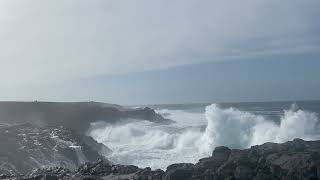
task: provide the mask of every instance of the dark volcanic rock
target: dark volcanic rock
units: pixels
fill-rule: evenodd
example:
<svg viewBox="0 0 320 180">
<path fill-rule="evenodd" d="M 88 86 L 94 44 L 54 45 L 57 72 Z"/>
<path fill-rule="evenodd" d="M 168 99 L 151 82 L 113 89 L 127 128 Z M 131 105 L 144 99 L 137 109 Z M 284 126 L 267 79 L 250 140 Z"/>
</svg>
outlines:
<svg viewBox="0 0 320 180">
<path fill-rule="evenodd" d="M 82 175 L 101 175 L 99 176 L 105 175 L 109 175 L 111 172 L 111 168 L 112 168 L 111 164 L 107 163 L 102 160 L 98 160 L 97 162 L 88 162 L 80 166 L 77 171 L 77 174 Z"/>
<path fill-rule="evenodd" d="M 212 154 L 212 156 L 207 158 L 200 159 L 198 163 L 196 164 L 199 169 L 200 169 L 204 168 L 209 167 L 213 169 L 215 169 L 219 167 L 226 161 L 227 161 L 230 155 L 231 151 L 228 147 L 226 147 L 220 146 L 222 147 L 216 147 Z"/>
<path fill-rule="evenodd" d="M 26 178 L 35 179 L 48 179 L 46 180 L 53 179 L 51 180 L 62 178 L 69 178 L 71 177 L 71 173 L 69 169 L 64 168 L 60 167 L 54 167 L 54 168 L 36 169 L 33 171 L 32 172 L 30 175 L 26 176 Z"/>
<path fill-rule="evenodd" d="M 194 171 L 194 165 L 190 163 L 180 163 L 178 164 L 173 164 L 167 167 L 166 173 L 165 174 L 163 178 L 165 180 L 182 179 L 187 179 L 185 180 L 191 179 L 192 175 Z"/>
<path fill-rule="evenodd" d="M 10 175 L 0 175 L 1 179 L 12 179 L 16 178 L 25 179 L 93 179 L 118 180 L 119 179 L 126 180 L 183 180 L 249 180 L 247 179 L 262 180 L 276 179 L 281 180 L 315 180 L 320 179 L 320 141 L 304 141 L 299 138 L 282 144 L 270 143 L 266 143 L 262 145 L 252 147 L 244 150 L 230 149 L 226 147 L 217 147 L 213 152 L 212 156 L 207 158 L 201 159 L 197 164 L 183 163 L 173 164 L 167 167 L 167 171 L 157 170 L 152 170 L 149 168 L 142 169 L 131 165 L 111 165 L 108 161 L 102 160 L 81 165 L 78 169 L 72 172 L 64 168 L 37 169 L 28 175 L 18 177 Z"/>
<path fill-rule="evenodd" d="M 152 122 L 160 122 L 164 123 L 169 122 L 173 122 L 167 119 L 164 119 L 161 115 L 157 114 L 154 110 L 148 107 L 144 107 L 146 108 L 134 109 L 129 109 L 125 111 L 122 111 L 124 117 L 128 117 L 136 119 L 141 119 L 148 120 Z"/>
<path fill-rule="evenodd" d="M 52 167 L 58 166 L 68 168 L 72 170 L 77 168 L 81 164 L 87 161 L 94 161 L 99 158 L 104 158 L 100 155 L 100 151 L 106 151 L 109 149 L 102 144 L 98 143 L 90 137 L 84 136 L 65 128 L 43 128 L 35 127 L 29 124 L 5 126 L 0 127 L 0 173 L 8 174 L 12 173 L 16 174 L 27 173 L 35 168 Z"/>
<path fill-rule="evenodd" d="M 242 180 L 253 179 L 257 180 L 276 179 L 320 179 L 320 141 L 304 141 L 300 139 L 295 139 L 295 140 L 282 144 L 268 143 L 258 146 L 254 146 L 249 149 L 241 150 L 234 149 L 232 150 L 226 147 L 217 147 L 213 152 L 212 156 L 207 158 L 201 159 L 196 165 L 188 164 L 175 164 L 168 167 L 166 172 L 162 175 L 162 179 L 173 180 L 193 179 L 208 180 L 233 179 Z"/>
</svg>

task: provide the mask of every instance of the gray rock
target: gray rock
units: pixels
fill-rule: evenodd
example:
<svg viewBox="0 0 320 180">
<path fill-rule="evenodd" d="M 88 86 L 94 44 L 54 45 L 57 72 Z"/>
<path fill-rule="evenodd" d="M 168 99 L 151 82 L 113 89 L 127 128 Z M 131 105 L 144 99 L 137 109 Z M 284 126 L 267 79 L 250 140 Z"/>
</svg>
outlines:
<svg viewBox="0 0 320 180">
<path fill-rule="evenodd" d="M 305 141 L 298 139 L 281 144 L 268 143 L 258 146 L 254 146 L 249 149 L 239 150 L 235 149 L 231 150 L 225 147 L 218 147 L 213 152 L 213 156 L 199 160 L 198 164 L 183 163 L 173 164 L 167 167 L 167 171 L 157 170 L 152 170 L 149 168 L 142 169 L 131 165 L 112 165 L 107 161 L 101 160 L 81 165 L 76 171 L 71 171 L 61 168 L 37 169 L 28 175 L 22 176 L 13 176 L 1 175 L 0 178 L 5 179 L 13 179 L 17 178 L 30 180 L 33 179 L 86 179 L 90 180 L 96 179 L 117 180 L 115 179 L 140 180 L 222 180 L 226 179 L 233 180 L 247 180 L 251 179 L 258 180 L 267 180 L 271 179 L 280 180 L 315 180 L 320 179 L 320 141 Z"/>
</svg>

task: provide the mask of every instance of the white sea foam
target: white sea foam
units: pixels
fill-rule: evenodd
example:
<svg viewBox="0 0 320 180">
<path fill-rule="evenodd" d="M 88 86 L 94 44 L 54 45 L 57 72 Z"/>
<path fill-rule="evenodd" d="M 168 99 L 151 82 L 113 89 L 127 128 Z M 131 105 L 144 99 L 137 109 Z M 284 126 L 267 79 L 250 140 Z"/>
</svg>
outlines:
<svg viewBox="0 0 320 180">
<path fill-rule="evenodd" d="M 284 114 L 280 120 L 280 125 L 271 120 L 265 119 L 265 117 L 238 110 L 233 108 L 223 109 L 219 108 L 217 104 L 214 104 L 206 107 L 206 116 L 208 123 L 206 130 L 201 140 L 204 145 L 202 151 L 211 151 L 214 147 L 223 145 L 235 148 L 244 148 L 259 144 L 266 142 L 283 142 L 291 140 L 295 138 L 301 138 L 311 140 L 316 138 L 317 130 L 319 129 L 317 124 L 318 120 L 316 114 L 311 112 L 300 110 L 296 110 L 294 107 L 288 110 L 284 110 Z"/>
<path fill-rule="evenodd" d="M 223 145 L 233 148 L 244 148 L 269 141 L 276 142 L 282 142 L 290 140 L 294 138 L 301 138 L 311 140 L 316 138 L 318 133 L 318 119 L 315 113 L 292 108 L 284 111 L 281 122 L 277 123 L 262 116 L 243 111 L 233 108 L 228 108 L 224 109 L 215 104 L 206 107 L 205 113 L 193 113 L 177 110 L 161 110 L 156 111 L 177 122 L 169 125 L 159 125 L 148 121 L 134 120 L 127 123 L 121 124 L 93 123 L 89 133 L 94 139 L 107 145 L 112 151 L 107 157 L 116 163 L 127 164 L 133 164 L 142 167 L 150 167 L 154 169 L 159 168 L 164 169 L 170 164 L 180 162 L 190 162 L 194 163 L 201 158 L 210 155 L 214 147 Z"/>
</svg>

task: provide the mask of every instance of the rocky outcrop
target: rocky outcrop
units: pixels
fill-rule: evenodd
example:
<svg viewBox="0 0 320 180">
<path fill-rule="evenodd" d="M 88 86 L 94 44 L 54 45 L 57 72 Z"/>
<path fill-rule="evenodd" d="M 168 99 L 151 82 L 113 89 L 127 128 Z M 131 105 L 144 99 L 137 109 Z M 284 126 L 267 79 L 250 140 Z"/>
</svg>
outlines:
<svg viewBox="0 0 320 180">
<path fill-rule="evenodd" d="M 311 141 L 309 142 L 298 139 L 294 140 L 283 144 L 267 143 L 258 146 L 254 146 L 249 149 L 242 150 L 232 149 L 232 150 L 226 147 L 216 147 L 211 157 L 205 158 L 200 160 L 194 166 L 190 165 L 187 169 L 184 165 L 177 167 L 175 171 L 169 170 L 166 171 L 164 179 L 168 180 L 171 179 L 180 179 L 175 177 L 175 173 L 183 170 L 188 172 L 189 176 L 182 179 L 207 179 L 205 180 L 234 179 L 242 180 L 251 179 L 261 180 L 268 179 L 320 179 L 320 141 Z"/>
<path fill-rule="evenodd" d="M 201 159 L 198 163 L 194 164 L 186 163 L 174 164 L 167 167 L 166 171 L 158 170 L 152 170 L 149 168 L 142 169 L 134 166 L 113 165 L 106 161 L 100 160 L 93 163 L 86 163 L 82 165 L 76 170 L 72 172 L 64 168 L 37 169 L 30 174 L 21 177 L 6 175 L 0 175 L 4 179 L 12 179 L 16 178 L 23 179 L 45 179 L 49 180 L 60 179 L 81 179 L 130 180 L 220 180 L 243 180 L 252 179 L 259 180 L 280 179 L 278 180 L 320 179 L 320 141 L 304 141 L 300 139 L 296 139 L 283 144 L 267 143 L 242 150 L 232 149 L 225 147 L 217 147 L 213 152 L 211 157 Z"/>
<path fill-rule="evenodd" d="M 125 110 L 127 111 L 122 111 L 123 113 L 122 117 L 129 117 L 135 119 L 141 119 L 148 120 L 152 122 L 165 123 L 169 123 L 174 122 L 168 119 L 164 119 L 160 114 L 158 114 L 152 109 L 148 107 L 143 107 L 145 108 L 129 109 Z"/>
<path fill-rule="evenodd" d="M 36 102 L 0 102 L 0 174 L 24 174 L 30 172 L 33 168 L 55 167 L 67 168 L 73 171 L 81 164 L 88 161 L 96 161 L 98 158 L 103 159 L 104 155 L 111 150 L 102 144 L 98 143 L 90 137 L 85 135 L 92 122 L 103 121 L 110 123 L 132 119 L 146 120 L 159 123 L 169 123 L 173 121 L 164 118 L 152 109 L 148 108 L 139 108 L 135 109 L 122 107 L 118 105 L 94 102 Z"/>
<path fill-rule="evenodd" d="M 125 108 L 118 105 L 95 102 L 36 102 L 0 102 L 0 124 L 12 124 L 29 123 L 35 126 L 42 127 L 58 127 L 62 126 L 71 129 L 80 133 L 86 132 L 92 122 L 103 121 L 111 123 L 129 119 L 139 119 L 162 123 L 168 123 L 173 121 L 164 118 L 160 115 L 150 108 L 135 108 L 137 109 Z"/>
<path fill-rule="evenodd" d="M 107 147 L 102 144 L 98 143 L 90 137 L 79 134 L 69 129 L 60 127 L 50 128 L 43 128 L 35 127 L 30 124 L 19 124 L 21 125 L 0 126 L 0 173 L 9 174 L 24 174 L 29 172 L 36 168 L 51 167 L 59 166 L 73 170 L 83 163 L 90 161 L 94 161 L 98 158 L 103 158 L 102 154 L 110 151 Z"/>
</svg>

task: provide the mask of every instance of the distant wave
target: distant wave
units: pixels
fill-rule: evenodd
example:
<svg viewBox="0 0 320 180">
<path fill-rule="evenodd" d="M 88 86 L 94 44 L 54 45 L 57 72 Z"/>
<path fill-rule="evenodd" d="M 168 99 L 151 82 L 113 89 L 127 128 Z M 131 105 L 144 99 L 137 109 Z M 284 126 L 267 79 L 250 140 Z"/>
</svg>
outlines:
<svg viewBox="0 0 320 180">
<path fill-rule="evenodd" d="M 190 162 L 194 163 L 201 158 L 210 155 L 214 147 L 223 145 L 233 148 L 244 148 L 266 142 L 282 142 L 298 138 L 308 139 L 309 140 L 316 139 L 318 135 L 318 119 L 315 113 L 297 109 L 294 104 L 291 109 L 285 110 L 279 123 L 266 119 L 266 117 L 239 110 L 234 108 L 221 108 L 216 104 L 207 106 L 204 114 L 187 112 L 178 110 L 159 110 L 158 112 L 176 121 L 177 123 L 166 125 L 155 124 L 147 121 L 134 121 L 123 124 L 115 124 L 97 123 L 93 124 L 89 133 L 93 138 L 111 148 L 113 152 L 107 155 L 110 160 L 117 163 L 137 165 L 141 167 L 152 167 L 153 169 L 160 168 L 164 169 L 170 164 L 178 162 Z"/>
</svg>

